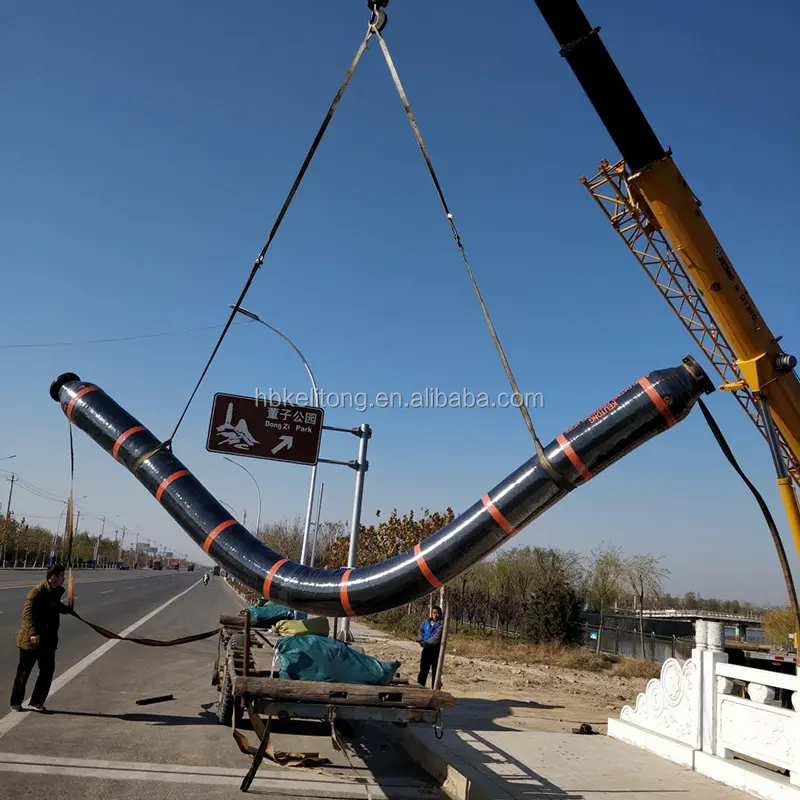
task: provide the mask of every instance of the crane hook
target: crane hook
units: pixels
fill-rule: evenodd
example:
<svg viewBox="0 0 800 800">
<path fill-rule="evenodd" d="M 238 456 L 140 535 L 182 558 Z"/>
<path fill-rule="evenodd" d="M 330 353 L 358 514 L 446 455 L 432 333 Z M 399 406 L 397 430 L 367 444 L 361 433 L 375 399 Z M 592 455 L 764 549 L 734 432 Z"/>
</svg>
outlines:
<svg viewBox="0 0 800 800">
<path fill-rule="evenodd" d="M 387 13 L 383 10 L 388 4 L 389 0 L 367 0 L 367 5 L 372 12 L 369 23 L 372 26 L 379 32 L 383 31 L 388 21 Z"/>
</svg>

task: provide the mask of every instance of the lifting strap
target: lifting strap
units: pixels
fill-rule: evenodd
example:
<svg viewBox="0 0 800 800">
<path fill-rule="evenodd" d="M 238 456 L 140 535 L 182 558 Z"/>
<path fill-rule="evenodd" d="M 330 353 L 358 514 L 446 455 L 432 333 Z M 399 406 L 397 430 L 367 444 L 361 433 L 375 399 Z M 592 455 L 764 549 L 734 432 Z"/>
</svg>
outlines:
<svg viewBox="0 0 800 800">
<path fill-rule="evenodd" d="M 368 29 L 316 135 L 291 188 L 270 231 L 269 235 L 254 263 L 246 282 L 234 306 L 222 332 L 170 437 L 162 444 L 160 449 L 170 449 L 174 438 L 231 325 L 265 259 L 268 250 L 282 222 L 327 129 L 335 111 L 348 85 L 363 54 L 367 48 L 367 43 L 375 31 L 375 26 L 371 22 Z"/>
<path fill-rule="evenodd" d="M 765 501 L 757 489 L 742 471 L 720 429 L 702 399 L 698 399 L 698 403 L 709 427 L 725 457 L 753 494 L 762 512 L 773 540 L 781 566 L 794 618 L 795 630 L 800 634 L 800 611 L 794 583 L 786 554 L 777 526 Z"/>
<path fill-rule="evenodd" d="M 538 459 L 543 468 L 560 488 L 566 491 L 574 489 L 575 485 L 553 467 L 546 456 L 527 407 L 521 394 L 487 307 L 480 291 L 463 244 L 430 157 L 414 114 L 387 45 L 380 32 L 375 32 L 397 91 L 402 102 L 417 143 L 422 154 L 450 227 L 455 242 L 461 256 L 502 364 L 504 371 L 519 405 L 520 411 L 532 438 Z"/>
<path fill-rule="evenodd" d="M 256 259 L 246 282 L 222 332 L 170 436 L 158 449 L 171 449 L 172 442 L 246 295 L 264 261 L 267 252 L 326 131 L 336 109 L 372 36 L 377 37 L 396 88 L 405 108 L 408 118 L 450 225 L 453 236 L 466 268 L 469 277 L 525 423 L 531 435 L 539 462 L 545 470 L 562 490 L 571 491 L 576 486 L 564 476 L 553 468 L 546 456 L 518 386 L 479 288 L 451 213 L 399 76 L 381 31 L 385 24 L 385 16 L 375 15 L 373 6 L 382 4 L 369 4 L 372 12 L 366 33 L 317 133 L 265 243 Z"/>
<path fill-rule="evenodd" d="M 70 614 L 106 638 L 132 642 L 136 644 L 153 647 L 168 647 L 181 645 L 207 639 L 219 633 L 219 628 L 202 633 L 177 638 L 170 640 L 159 640 L 147 638 L 126 637 L 83 619 L 73 608 L 70 608 Z"/>
</svg>

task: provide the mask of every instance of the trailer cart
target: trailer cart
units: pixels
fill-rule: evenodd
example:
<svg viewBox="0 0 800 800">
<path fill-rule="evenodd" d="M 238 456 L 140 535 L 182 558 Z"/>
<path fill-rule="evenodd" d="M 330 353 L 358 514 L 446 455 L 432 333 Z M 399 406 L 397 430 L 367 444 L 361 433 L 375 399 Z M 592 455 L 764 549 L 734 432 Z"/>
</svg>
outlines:
<svg viewBox="0 0 800 800">
<path fill-rule="evenodd" d="M 243 753 L 253 756 L 253 763 L 241 786 L 242 792 L 247 790 L 265 756 L 275 763 L 310 766 L 318 762 L 319 754 L 280 754 L 271 749 L 270 720 L 315 720 L 328 725 L 335 748 L 347 752 L 341 736 L 342 729 L 357 732 L 365 722 L 389 723 L 404 727 L 410 724 L 429 724 L 441 732 L 443 709 L 454 706 L 455 698 L 448 693 L 422 687 L 415 681 L 397 672 L 388 686 L 280 679 L 272 643 L 265 631 L 249 626 L 249 614 L 241 616 L 221 616 L 217 658 L 212 681 L 220 693 L 217 713 L 221 723 L 232 727 L 235 740 Z M 246 714 L 260 742 L 257 748 L 252 747 L 238 728 Z"/>
</svg>

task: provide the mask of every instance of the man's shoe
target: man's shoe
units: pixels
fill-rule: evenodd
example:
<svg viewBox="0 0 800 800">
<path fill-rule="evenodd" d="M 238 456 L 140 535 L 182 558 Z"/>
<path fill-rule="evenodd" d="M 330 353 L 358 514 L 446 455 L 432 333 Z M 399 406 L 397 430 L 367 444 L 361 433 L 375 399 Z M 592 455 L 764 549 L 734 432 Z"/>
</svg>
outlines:
<svg viewBox="0 0 800 800">
<path fill-rule="evenodd" d="M 31 703 L 29 707 L 34 710 L 40 713 L 49 713 L 43 704 L 35 704 Z"/>
<path fill-rule="evenodd" d="M 18 712 L 22 712 L 23 711 L 23 707 L 19 704 L 12 704 L 10 707 L 12 711 Z"/>
</svg>

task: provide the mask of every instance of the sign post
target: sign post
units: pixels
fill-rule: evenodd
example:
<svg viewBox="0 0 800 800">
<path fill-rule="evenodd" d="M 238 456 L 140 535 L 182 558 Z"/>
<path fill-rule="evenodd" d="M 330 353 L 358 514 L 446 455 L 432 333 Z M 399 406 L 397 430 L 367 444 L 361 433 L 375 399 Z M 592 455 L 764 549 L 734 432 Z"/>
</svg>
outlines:
<svg viewBox="0 0 800 800">
<path fill-rule="evenodd" d="M 357 552 L 363 496 L 364 480 L 368 468 L 367 453 L 367 446 L 372 433 L 370 426 L 365 423 L 353 431 L 360 437 L 358 459 L 355 466 L 356 472 L 356 480 L 347 567 L 355 568 L 357 560 Z M 342 621 L 339 638 L 346 642 L 353 642 L 353 637 L 350 628 L 350 617 L 345 617 Z"/>
<path fill-rule="evenodd" d="M 214 398 L 206 445 L 207 451 L 225 454 L 313 466 L 318 463 L 323 426 L 324 413 L 322 408 L 275 402 L 260 401 L 253 397 L 216 393 Z"/>
</svg>

